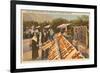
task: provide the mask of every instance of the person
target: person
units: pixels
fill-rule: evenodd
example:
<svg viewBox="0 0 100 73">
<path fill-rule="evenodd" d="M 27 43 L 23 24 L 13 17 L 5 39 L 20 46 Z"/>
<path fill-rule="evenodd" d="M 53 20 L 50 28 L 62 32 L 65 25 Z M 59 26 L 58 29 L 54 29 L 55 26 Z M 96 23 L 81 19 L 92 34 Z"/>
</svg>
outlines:
<svg viewBox="0 0 100 73">
<path fill-rule="evenodd" d="M 73 46 L 77 49 L 75 50 L 78 50 L 78 41 L 77 40 L 73 40 L 72 42 Z"/>
<path fill-rule="evenodd" d="M 43 29 L 42 36 L 42 43 L 46 42 L 47 40 L 47 34 L 45 29 Z"/>
<path fill-rule="evenodd" d="M 65 27 L 63 34 L 63 35 L 66 39 L 68 35 L 67 34 L 67 29 Z"/>
<path fill-rule="evenodd" d="M 34 34 L 32 38 L 32 60 L 35 60 L 38 56 L 38 51 L 37 42 L 37 38 L 35 34 Z"/>
<path fill-rule="evenodd" d="M 52 40 L 53 40 L 54 33 L 53 29 L 50 28 L 49 31 L 49 39 Z"/>
</svg>

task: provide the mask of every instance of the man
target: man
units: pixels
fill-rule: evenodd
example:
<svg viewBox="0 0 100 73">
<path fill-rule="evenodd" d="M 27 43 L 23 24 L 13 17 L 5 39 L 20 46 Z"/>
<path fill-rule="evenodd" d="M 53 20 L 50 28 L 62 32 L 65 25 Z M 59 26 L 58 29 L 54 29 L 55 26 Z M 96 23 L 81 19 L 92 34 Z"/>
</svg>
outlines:
<svg viewBox="0 0 100 73">
<path fill-rule="evenodd" d="M 50 28 L 48 34 L 48 36 L 49 40 L 53 40 L 54 32 L 52 28 Z"/>
<path fill-rule="evenodd" d="M 34 34 L 32 38 L 32 60 L 35 60 L 38 56 L 38 51 L 37 42 L 37 38 L 35 34 Z"/>
</svg>

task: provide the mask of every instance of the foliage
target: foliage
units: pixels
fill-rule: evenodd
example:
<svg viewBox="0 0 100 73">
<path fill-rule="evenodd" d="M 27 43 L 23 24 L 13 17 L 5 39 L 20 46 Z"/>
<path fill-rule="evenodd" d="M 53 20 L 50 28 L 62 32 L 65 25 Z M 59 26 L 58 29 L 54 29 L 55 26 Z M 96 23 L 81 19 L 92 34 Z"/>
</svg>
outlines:
<svg viewBox="0 0 100 73">
<path fill-rule="evenodd" d="M 52 22 L 52 27 L 54 27 L 54 28 L 58 26 L 59 25 L 66 23 L 70 22 L 69 21 L 65 19 L 61 18 L 56 18 L 58 19 L 54 19 Z"/>
</svg>

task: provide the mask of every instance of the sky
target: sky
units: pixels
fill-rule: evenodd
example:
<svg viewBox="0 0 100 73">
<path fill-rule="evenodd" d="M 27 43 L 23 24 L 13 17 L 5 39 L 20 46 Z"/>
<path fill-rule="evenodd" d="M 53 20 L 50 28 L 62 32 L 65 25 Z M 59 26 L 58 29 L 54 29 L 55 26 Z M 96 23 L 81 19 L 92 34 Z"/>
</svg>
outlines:
<svg viewBox="0 0 100 73">
<path fill-rule="evenodd" d="M 54 19 L 58 18 L 62 18 L 66 19 L 70 21 L 71 20 L 77 19 L 79 17 L 83 15 L 88 15 L 89 17 L 89 13 L 81 12 L 82 13 L 76 12 L 63 12 L 59 11 L 61 12 L 57 11 L 45 11 L 37 10 L 39 11 L 33 10 L 22 10 L 23 20 L 26 21 L 32 21 L 32 20 L 40 22 L 48 21 L 52 21 Z"/>
</svg>

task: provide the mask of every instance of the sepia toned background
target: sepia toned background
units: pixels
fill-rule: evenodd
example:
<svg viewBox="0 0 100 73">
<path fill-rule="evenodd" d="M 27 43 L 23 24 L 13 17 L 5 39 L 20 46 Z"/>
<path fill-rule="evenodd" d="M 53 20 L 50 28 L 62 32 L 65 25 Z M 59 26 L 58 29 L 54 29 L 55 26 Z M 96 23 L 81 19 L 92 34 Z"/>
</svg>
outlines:
<svg viewBox="0 0 100 73">
<path fill-rule="evenodd" d="M 78 53 L 84 57 L 85 58 L 89 58 L 89 13 L 83 12 L 69 12 L 51 11 L 47 11 L 37 10 L 39 11 L 33 10 L 21 10 L 22 18 L 23 25 L 22 23 L 23 40 L 23 44 L 22 42 L 23 48 L 23 59 L 24 61 L 28 61 L 32 60 L 34 53 L 34 60 L 51 60 L 67 59 L 71 59 L 72 55 L 74 55 L 75 51 L 77 56 L 78 54 Z M 38 40 L 35 42 L 38 44 L 32 44 L 32 40 L 34 36 L 34 34 L 39 34 L 37 35 L 39 36 L 35 35 Z M 58 34 L 60 31 L 62 38 L 60 39 L 58 39 L 57 38 L 59 38 Z M 57 42 L 55 40 L 56 38 L 58 43 L 54 43 L 56 44 L 51 46 L 50 46 L 53 42 Z M 65 50 L 70 49 L 70 50 L 75 49 L 72 52 L 68 51 Z M 54 35 L 53 35 L 49 33 L 53 31 Z M 68 43 L 70 43 L 70 47 L 73 47 L 71 48 L 67 48 L 69 47 Z M 58 36 L 55 38 L 54 38 L 56 34 Z M 64 45 L 64 41 L 67 43 Z M 59 44 L 62 45 L 60 46 L 56 45 Z M 50 39 L 51 37 L 53 38 L 52 40 Z M 38 45 L 38 47 L 34 46 L 37 45 Z M 68 56 L 67 53 L 70 53 Z M 67 46 L 65 47 L 61 47 L 63 46 Z M 46 36 L 43 35 L 46 34 Z M 54 48 L 53 46 L 54 46 L 56 47 Z M 63 41 L 60 40 L 65 40 Z M 32 50 L 35 49 L 34 51 Z M 77 59 L 79 58 L 74 58 Z M 54 51 L 55 49 L 55 53 Z M 33 46 L 35 47 L 32 47 Z M 48 47 L 45 47 L 46 46 Z M 57 53 L 58 52 L 60 53 Z M 53 53 L 55 54 L 52 54 Z M 41 56 L 41 59 L 40 58 Z"/>
</svg>

